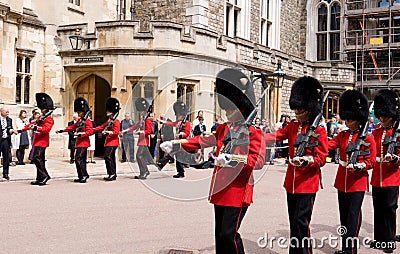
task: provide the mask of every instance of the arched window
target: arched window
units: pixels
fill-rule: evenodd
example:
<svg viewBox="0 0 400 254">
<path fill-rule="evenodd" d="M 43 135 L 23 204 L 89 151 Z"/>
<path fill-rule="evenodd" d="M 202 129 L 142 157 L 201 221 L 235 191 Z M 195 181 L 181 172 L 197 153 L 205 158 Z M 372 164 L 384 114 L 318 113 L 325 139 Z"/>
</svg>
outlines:
<svg viewBox="0 0 400 254">
<path fill-rule="evenodd" d="M 341 14 L 341 8 L 340 3 L 336 1 L 320 0 L 320 3 L 318 7 L 318 20 L 317 43 L 317 60 L 322 61 L 339 60 L 340 56 L 340 48 L 341 22 L 340 18 Z"/>
</svg>

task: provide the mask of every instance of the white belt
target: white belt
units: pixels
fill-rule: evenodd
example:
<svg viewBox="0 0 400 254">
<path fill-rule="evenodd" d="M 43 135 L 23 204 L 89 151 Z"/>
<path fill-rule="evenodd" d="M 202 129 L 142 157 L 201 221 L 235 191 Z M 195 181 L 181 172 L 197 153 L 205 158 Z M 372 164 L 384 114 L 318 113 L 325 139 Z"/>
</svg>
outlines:
<svg viewBox="0 0 400 254">
<path fill-rule="evenodd" d="M 345 161 L 339 160 L 339 165 L 344 166 L 342 167 L 347 167 L 348 163 L 349 162 Z"/>
</svg>

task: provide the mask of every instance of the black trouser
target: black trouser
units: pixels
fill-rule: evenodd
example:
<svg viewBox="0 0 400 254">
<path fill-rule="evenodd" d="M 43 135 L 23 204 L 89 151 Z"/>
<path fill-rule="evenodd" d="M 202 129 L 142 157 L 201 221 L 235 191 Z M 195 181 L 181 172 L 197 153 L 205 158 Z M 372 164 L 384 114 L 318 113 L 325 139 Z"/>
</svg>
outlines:
<svg viewBox="0 0 400 254">
<path fill-rule="evenodd" d="M 115 154 L 117 147 L 118 146 L 106 146 L 105 149 L 104 158 L 108 175 L 116 175 L 116 163 Z"/>
<path fill-rule="evenodd" d="M 5 139 L 1 138 L 0 141 L 0 147 L 1 153 L 3 157 L 3 176 L 5 176 L 9 174 L 10 155 L 10 144 L 7 138 Z"/>
<path fill-rule="evenodd" d="M 87 147 L 78 147 L 77 149 L 76 147 L 75 159 L 75 163 L 77 171 L 78 177 L 80 179 L 84 178 L 82 177 L 87 177 L 88 175 L 86 168 L 86 164 L 87 164 L 86 160 L 87 154 Z"/>
<path fill-rule="evenodd" d="M 75 154 L 75 148 L 71 148 L 70 151 L 70 159 L 71 161 L 74 160 Z"/>
<path fill-rule="evenodd" d="M 309 241 L 310 237 L 310 229 L 309 227 L 311 219 L 316 195 L 315 193 L 295 194 L 287 193 L 287 202 L 289 219 L 290 227 L 290 240 L 291 238 L 289 254 L 312 254 L 312 249 L 311 242 Z"/>
<path fill-rule="evenodd" d="M 45 153 L 46 147 L 41 147 L 35 146 L 34 149 L 33 160 L 32 160 L 35 165 L 37 170 L 37 174 L 36 179 L 38 181 L 42 181 L 47 177 L 49 177 L 49 175 L 46 169 L 45 164 Z"/>
<path fill-rule="evenodd" d="M 247 207 L 234 207 L 214 205 L 215 223 L 215 232 L 216 250 L 216 254 L 234 254 L 245 253 L 242 240 L 240 235 L 238 232 L 239 228 L 247 210 Z"/>
<path fill-rule="evenodd" d="M 136 158 L 138 163 L 140 174 L 141 175 L 143 175 L 149 172 L 147 165 L 150 163 L 151 158 L 148 147 L 146 146 L 139 146 L 137 151 Z"/>
<path fill-rule="evenodd" d="M 25 153 L 25 149 L 29 146 L 27 145 L 20 145 L 16 152 L 17 159 L 19 164 L 23 164 L 24 160 Z"/>
<path fill-rule="evenodd" d="M 127 156 L 129 153 L 129 161 L 132 162 L 133 162 L 135 157 L 134 154 L 134 139 L 133 134 L 131 137 L 123 136 L 122 140 L 123 146 L 123 153 L 125 153 L 125 157 L 123 156 L 122 155 L 122 160 L 125 161 L 127 161 Z"/>
<path fill-rule="evenodd" d="M 154 158 L 155 156 L 155 150 L 157 143 L 157 138 L 154 138 L 150 139 L 150 144 L 149 149 L 151 157 Z"/>
<path fill-rule="evenodd" d="M 377 241 L 376 248 L 382 248 L 391 249 L 395 246 L 396 224 L 396 211 L 398 207 L 398 202 L 399 186 L 391 186 L 389 187 L 372 187 L 372 191 L 374 210 L 374 240 Z"/>
<path fill-rule="evenodd" d="M 338 190 L 338 197 L 340 217 L 341 226 L 345 228 L 344 232 L 346 232 L 342 237 L 342 250 L 346 253 L 356 254 L 359 246 L 358 241 L 358 236 L 361 225 L 362 219 L 362 213 L 361 209 L 365 193 L 364 191 L 356 192 L 350 192 L 346 193 Z"/>
<path fill-rule="evenodd" d="M 159 165 L 162 169 L 169 161 L 174 161 L 174 159 L 171 155 L 167 154 L 163 157 L 160 157 L 159 161 Z"/>
<path fill-rule="evenodd" d="M 175 154 L 176 162 L 175 160 L 176 168 L 177 172 L 180 174 L 184 174 L 185 170 L 184 169 L 184 164 L 183 160 L 186 153 L 187 154 L 186 152 L 178 152 Z"/>
</svg>

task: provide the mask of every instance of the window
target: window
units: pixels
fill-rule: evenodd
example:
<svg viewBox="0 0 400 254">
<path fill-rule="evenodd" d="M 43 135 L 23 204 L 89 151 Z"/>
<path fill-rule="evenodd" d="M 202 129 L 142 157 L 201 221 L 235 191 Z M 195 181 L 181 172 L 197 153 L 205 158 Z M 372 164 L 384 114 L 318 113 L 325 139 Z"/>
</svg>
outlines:
<svg viewBox="0 0 400 254">
<path fill-rule="evenodd" d="M 334 1 L 320 0 L 320 4 L 318 7 L 318 29 L 316 37 L 317 43 L 317 60 L 321 61 L 326 60 L 340 60 L 341 22 L 340 18 L 341 14 L 341 7 L 339 2 Z"/>
<path fill-rule="evenodd" d="M 19 55 L 17 56 L 16 67 L 16 80 L 15 95 L 15 99 L 16 103 L 30 104 L 30 87 L 32 78 L 31 69 L 31 59 L 29 56 Z"/>
<path fill-rule="evenodd" d="M 389 1 L 387 0 L 382 0 L 378 2 L 378 7 L 386 7 L 390 5 Z"/>
<path fill-rule="evenodd" d="M 251 5 L 250 0 L 226 0 L 225 9 L 225 17 L 224 32 L 226 36 L 233 37 L 241 37 L 246 39 L 250 39 L 250 20 L 251 16 L 250 13 Z"/>
<path fill-rule="evenodd" d="M 75 6 L 80 6 L 81 2 L 80 4 L 81 0 L 69 0 L 69 3 L 72 4 L 77 5 Z"/>
<path fill-rule="evenodd" d="M 261 4 L 260 8 L 261 12 L 260 13 L 261 17 L 260 18 L 260 44 L 264 45 L 269 46 L 269 38 L 271 23 L 269 13 L 269 0 L 261 0 Z"/>
<path fill-rule="evenodd" d="M 179 82 L 177 88 L 177 101 L 181 101 L 185 103 L 185 105 L 193 111 L 193 100 L 194 84 L 190 84 L 184 83 Z M 190 113 L 188 116 L 189 121 L 192 121 L 192 117 Z"/>
<path fill-rule="evenodd" d="M 134 79 L 131 81 L 132 87 L 132 104 L 133 108 L 132 110 L 134 119 L 138 119 L 141 117 L 140 116 L 135 107 L 135 103 L 136 99 L 141 98 L 145 98 L 149 104 L 151 104 L 154 98 L 155 81 L 151 80 L 145 80 L 137 78 L 138 79 Z"/>
</svg>

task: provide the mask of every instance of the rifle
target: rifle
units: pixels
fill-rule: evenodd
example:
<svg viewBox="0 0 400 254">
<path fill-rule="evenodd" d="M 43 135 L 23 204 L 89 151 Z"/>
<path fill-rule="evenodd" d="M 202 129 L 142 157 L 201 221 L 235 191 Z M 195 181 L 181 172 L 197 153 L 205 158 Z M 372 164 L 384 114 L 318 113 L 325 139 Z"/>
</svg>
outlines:
<svg viewBox="0 0 400 254">
<path fill-rule="evenodd" d="M 365 139 L 368 133 L 368 123 L 369 125 L 368 119 L 363 126 L 362 130 L 359 134 L 355 142 L 349 142 L 348 146 L 346 150 L 346 154 L 349 154 L 348 165 L 357 163 L 357 158 L 360 156 L 364 156 L 370 154 L 370 151 L 361 151 L 361 146 L 369 147 L 371 143 L 367 143 L 366 144 Z M 369 109 L 369 112 L 371 112 L 373 107 L 374 103 L 372 103 Z"/>
<path fill-rule="evenodd" d="M 383 144 L 383 145 L 388 146 L 387 153 L 388 154 L 394 154 L 395 152 L 395 147 L 396 147 L 400 146 L 400 143 L 396 141 L 400 136 L 400 121 L 398 120 L 397 120 L 393 129 L 392 134 L 391 136 L 386 136 L 384 141 Z"/>
<path fill-rule="evenodd" d="M 119 115 L 119 111 L 117 112 L 112 116 L 110 120 L 106 125 L 104 129 L 104 131 L 109 131 L 107 130 L 111 127 L 118 116 Z"/>
<path fill-rule="evenodd" d="M 311 144 L 310 139 L 312 137 L 317 138 L 321 135 L 315 133 L 315 131 L 319 124 L 324 113 L 320 112 L 316 117 L 311 125 L 309 126 L 304 134 L 299 133 L 296 138 L 294 145 L 297 149 L 295 153 L 294 157 L 300 157 L 304 156 L 305 149 L 307 148 L 314 147 L 318 145 L 318 141 L 312 142 Z M 328 90 L 325 95 L 323 99 L 323 105 L 324 105 L 330 91 Z"/>
<path fill-rule="evenodd" d="M 38 127 L 39 124 L 43 123 L 43 122 L 46 118 L 52 114 L 55 108 L 53 109 L 49 109 L 49 111 L 47 111 L 44 115 L 40 116 L 37 120 L 34 121 L 33 126 L 33 131 L 37 131 Z"/>
<path fill-rule="evenodd" d="M 85 123 L 89 116 L 92 111 L 91 110 L 92 106 L 91 105 L 89 109 L 81 119 L 81 120 L 77 125 L 76 130 L 75 128 L 75 133 L 77 133 L 81 131 L 83 128 L 84 130 Z"/>
<path fill-rule="evenodd" d="M 153 105 L 153 101 L 152 103 L 147 110 L 146 116 L 143 119 L 138 125 L 136 129 L 134 130 L 138 130 L 138 129 L 140 130 L 143 126 L 146 120 L 152 112 Z"/>
</svg>

